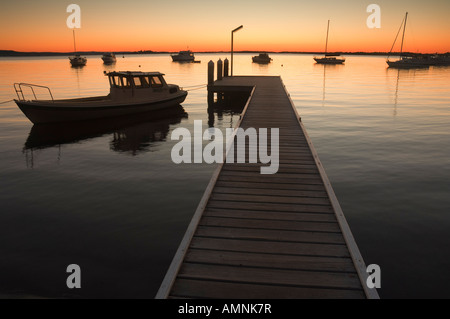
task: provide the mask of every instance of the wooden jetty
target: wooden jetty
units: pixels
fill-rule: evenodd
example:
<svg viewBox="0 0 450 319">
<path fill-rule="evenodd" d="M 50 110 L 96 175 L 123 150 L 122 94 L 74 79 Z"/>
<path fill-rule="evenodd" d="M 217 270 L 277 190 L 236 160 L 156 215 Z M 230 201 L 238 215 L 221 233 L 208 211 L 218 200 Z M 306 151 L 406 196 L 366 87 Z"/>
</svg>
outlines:
<svg viewBox="0 0 450 319">
<path fill-rule="evenodd" d="M 208 186 L 155 298 L 208 298 L 225 299 L 248 298 L 268 299 L 281 298 L 379 298 L 376 289 L 369 289 L 366 284 L 367 276 L 366 267 L 330 183 L 308 135 L 280 77 L 272 76 L 233 76 L 216 81 L 208 88 L 212 92 L 223 92 L 248 89 L 251 93 L 238 125 L 243 128 L 279 128 L 279 154 L 280 164 L 278 174 L 263 176 L 260 172 L 261 163 L 251 164 L 236 164 L 226 163 L 219 165 Z"/>
</svg>

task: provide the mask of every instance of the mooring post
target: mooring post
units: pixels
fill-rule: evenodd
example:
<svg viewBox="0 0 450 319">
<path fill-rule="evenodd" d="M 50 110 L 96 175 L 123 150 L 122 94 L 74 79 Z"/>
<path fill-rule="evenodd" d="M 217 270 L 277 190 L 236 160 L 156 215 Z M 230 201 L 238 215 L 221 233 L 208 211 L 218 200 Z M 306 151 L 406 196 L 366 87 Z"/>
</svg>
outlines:
<svg viewBox="0 0 450 319">
<path fill-rule="evenodd" d="M 217 80 L 222 80 L 223 74 L 223 63 L 221 59 L 220 58 L 217 62 Z"/>
<path fill-rule="evenodd" d="M 210 91 L 208 91 L 207 102 L 208 100 L 208 126 L 210 127 L 214 127 L 215 118 L 214 113 L 214 93 Z"/>
<path fill-rule="evenodd" d="M 212 86 L 214 83 L 214 63 L 211 59 L 208 64 L 208 86 Z"/>
<path fill-rule="evenodd" d="M 228 74 L 229 71 L 228 69 L 229 67 L 229 60 L 226 58 L 225 57 L 224 64 L 224 68 L 223 77 L 227 77 L 229 76 L 229 72 Z"/>
</svg>

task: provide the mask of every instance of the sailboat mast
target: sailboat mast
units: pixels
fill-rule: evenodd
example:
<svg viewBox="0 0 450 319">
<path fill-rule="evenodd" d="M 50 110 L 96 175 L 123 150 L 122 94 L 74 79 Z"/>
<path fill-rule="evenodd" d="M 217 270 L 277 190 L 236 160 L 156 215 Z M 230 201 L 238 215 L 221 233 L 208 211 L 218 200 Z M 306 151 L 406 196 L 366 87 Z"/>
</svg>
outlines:
<svg viewBox="0 0 450 319">
<path fill-rule="evenodd" d="M 408 12 L 406 12 L 404 25 L 402 38 L 401 47 L 400 56 L 402 56 L 403 50 L 404 39 L 406 27 L 407 20 L 408 14 Z"/>
<path fill-rule="evenodd" d="M 76 54 L 77 51 L 76 48 L 75 34 L 75 30 L 73 28 L 73 33 L 74 47 L 74 53 Z"/>
<path fill-rule="evenodd" d="M 325 51 L 325 55 L 327 54 L 327 50 L 328 40 L 329 30 L 330 20 L 328 20 L 327 31 L 326 42 Z"/>
</svg>

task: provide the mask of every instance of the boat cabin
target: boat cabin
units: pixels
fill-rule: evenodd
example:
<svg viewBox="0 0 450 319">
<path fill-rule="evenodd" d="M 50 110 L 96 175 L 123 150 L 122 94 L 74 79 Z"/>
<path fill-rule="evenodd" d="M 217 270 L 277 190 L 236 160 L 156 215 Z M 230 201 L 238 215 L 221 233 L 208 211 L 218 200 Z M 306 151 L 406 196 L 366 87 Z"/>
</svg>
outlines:
<svg viewBox="0 0 450 319">
<path fill-rule="evenodd" d="M 180 50 L 179 55 L 190 56 L 192 57 L 193 55 L 192 51 L 188 50 L 189 51 L 181 51 Z"/>
<path fill-rule="evenodd" d="M 171 94 L 179 91 L 179 87 L 175 85 L 168 85 L 165 80 L 163 74 L 159 72 L 121 71 L 117 72 L 115 71 L 104 74 L 108 76 L 110 85 L 110 95 L 112 100 L 131 99 L 129 98 L 138 99 L 144 99 L 149 97 L 149 94 L 162 93 Z"/>
<path fill-rule="evenodd" d="M 267 53 L 261 53 L 257 56 L 252 57 L 253 62 L 259 63 L 263 63 L 266 64 L 271 62 L 272 60 Z"/>
</svg>

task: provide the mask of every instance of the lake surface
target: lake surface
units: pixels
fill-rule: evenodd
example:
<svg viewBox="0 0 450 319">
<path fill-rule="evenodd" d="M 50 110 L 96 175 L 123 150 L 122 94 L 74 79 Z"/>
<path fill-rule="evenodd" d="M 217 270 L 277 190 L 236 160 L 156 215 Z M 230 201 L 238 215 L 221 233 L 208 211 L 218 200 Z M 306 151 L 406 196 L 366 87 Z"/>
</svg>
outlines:
<svg viewBox="0 0 450 319">
<path fill-rule="evenodd" d="M 202 120 L 205 130 L 208 126 L 206 87 L 189 92 L 182 111 L 174 115 L 153 119 L 141 119 L 123 124 L 86 127 L 68 126 L 62 131 L 43 131 L 33 126 L 13 102 L 0 104 L 0 297 L 101 298 L 153 298 L 162 280 L 215 167 L 207 164 L 173 164 L 170 153 L 176 142 L 170 139 L 171 132 L 178 127 L 193 129 L 194 120 Z M 251 64 L 251 54 L 235 54 L 234 75 L 281 75 L 325 167 L 366 264 L 379 264 L 382 272 L 382 287 L 379 291 L 381 298 L 449 298 L 450 268 L 450 117 L 450 67 L 398 71 L 386 68 L 384 57 L 364 56 L 348 56 L 346 64 L 339 66 L 315 65 L 311 55 L 272 54 L 273 62 L 269 65 Z M 102 71 L 123 70 L 159 71 L 166 74 L 166 80 L 186 88 L 207 83 L 207 61 L 227 58 L 227 54 L 195 54 L 200 64 L 174 64 L 168 54 L 155 55 L 127 55 L 112 66 L 104 66 L 99 56 L 88 56 L 88 64 L 82 69 L 71 68 L 67 57 L 0 58 L 0 102 L 15 98 L 13 82 L 25 82 L 49 86 L 55 98 L 81 97 L 107 94 L 110 86 Z M 69 290 L 66 285 L 66 267 L 71 264 L 81 265 L 83 289 Z M 239 119 L 239 113 L 215 113 L 214 126 L 221 129 L 234 126 Z"/>
</svg>

